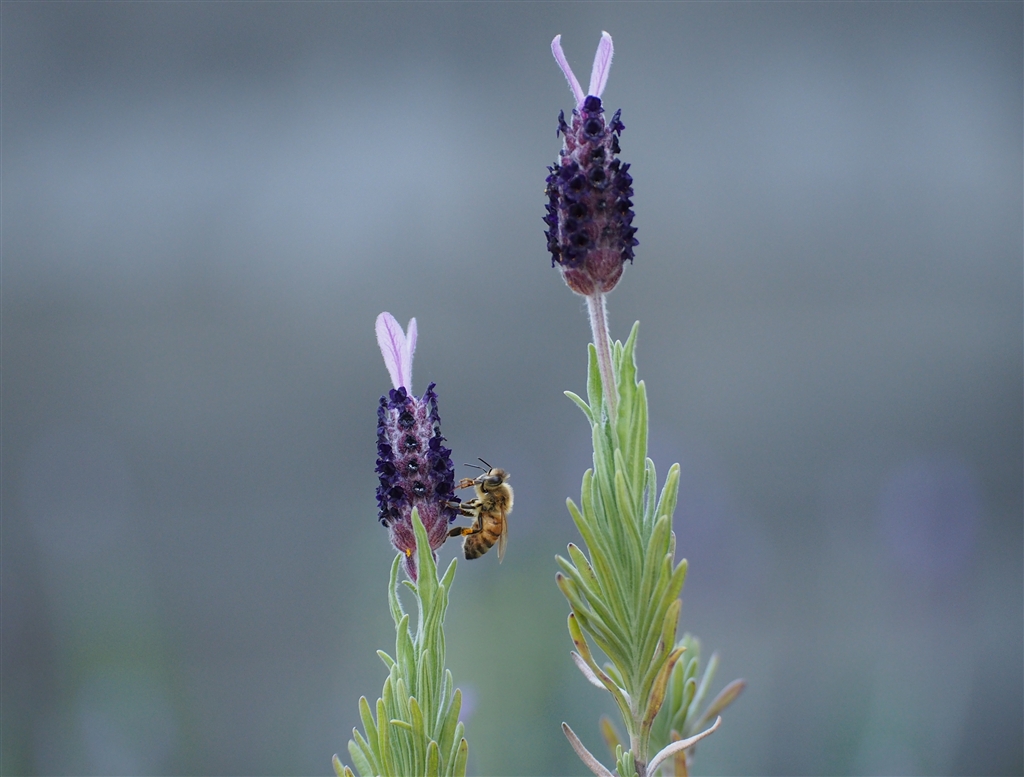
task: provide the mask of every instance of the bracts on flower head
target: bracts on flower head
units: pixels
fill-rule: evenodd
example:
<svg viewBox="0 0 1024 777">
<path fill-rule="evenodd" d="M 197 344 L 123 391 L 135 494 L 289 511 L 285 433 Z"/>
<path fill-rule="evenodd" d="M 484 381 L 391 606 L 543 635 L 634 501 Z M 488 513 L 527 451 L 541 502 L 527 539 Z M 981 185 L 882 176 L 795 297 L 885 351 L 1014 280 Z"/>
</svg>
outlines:
<svg viewBox="0 0 1024 777">
<path fill-rule="evenodd" d="M 632 196 L 633 192 L 629 166 L 618 159 L 620 134 L 624 128 L 618 111 L 606 122 L 600 96 L 607 81 L 613 51 L 611 36 L 604 32 L 594 61 L 589 92 L 584 94 L 562 51 L 558 35 L 552 43 L 552 50 L 569 83 L 577 102 L 570 124 L 560 112 L 558 132 L 564 139 L 559 162 L 549 168 L 546 191 L 548 198 L 545 232 L 553 266 L 557 264 L 567 284 L 576 293 L 587 296 L 611 291 L 619 281 L 626 260 L 632 262 L 636 245 Z"/>
<path fill-rule="evenodd" d="M 421 398 L 410 393 L 412 357 L 415 347 L 415 319 L 411 320 L 406 334 L 389 313 L 382 313 L 377 320 L 378 340 L 395 388 L 380 399 L 378 410 L 378 437 L 376 471 L 379 477 L 377 496 L 380 522 L 387 528 L 392 545 L 404 555 L 407 573 L 415 581 L 415 537 L 412 524 L 412 508 L 416 508 L 427 532 L 432 552 L 445 542 L 450 522 L 454 521 L 458 511 L 449 504 L 460 500 L 454 495 L 454 471 L 449 450 L 443 444 L 434 382 L 430 384 Z"/>
</svg>

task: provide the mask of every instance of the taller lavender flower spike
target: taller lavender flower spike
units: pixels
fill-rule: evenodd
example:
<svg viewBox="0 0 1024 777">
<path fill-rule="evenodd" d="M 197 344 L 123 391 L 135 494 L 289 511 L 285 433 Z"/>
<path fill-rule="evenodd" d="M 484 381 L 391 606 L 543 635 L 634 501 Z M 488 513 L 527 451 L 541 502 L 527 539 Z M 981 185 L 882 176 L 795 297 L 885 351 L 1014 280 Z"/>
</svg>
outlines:
<svg viewBox="0 0 1024 777">
<path fill-rule="evenodd" d="M 613 54 L 612 37 L 604 31 L 594 61 L 588 93 L 584 94 L 563 53 L 559 34 L 552 42 L 552 51 L 569 84 L 577 103 L 572 112 L 572 125 L 566 123 L 564 112 L 560 112 L 558 132 L 565 139 L 558 164 L 549 167 L 546 192 L 549 198 L 546 217 L 548 248 L 552 255 L 552 266 L 558 265 L 566 283 L 576 293 L 589 297 L 611 291 L 620 279 L 626 259 L 632 262 L 636 244 L 631 197 L 633 193 L 629 165 L 619 162 L 619 136 L 624 127 L 618 110 L 607 123 L 600 97 L 606 85 Z"/>
<path fill-rule="evenodd" d="M 434 552 L 446 541 L 449 526 L 458 513 L 449 503 L 459 501 L 454 494 L 454 468 L 450 458 L 451 450 L 443 446 L 434 382 L 430 384 L 422 397 L 411 395 L 412 362 L 417 332 L 415 319 L 411 319 L 405 333 L 390 313 L 384 312 L 376 320 L 377 339 L 394 387 L 387 395 L 381 397 L 378 409 L 378 435 L 376 471 L 379 476 L 377 495 L 380 522 L 388 528 L 391 544 L 404 555 L 407 573 L 414 581 L 417 576 L 414 553 L 416 545 L 411 517 L 413 507 L 417 508 Z"/>
</svg>

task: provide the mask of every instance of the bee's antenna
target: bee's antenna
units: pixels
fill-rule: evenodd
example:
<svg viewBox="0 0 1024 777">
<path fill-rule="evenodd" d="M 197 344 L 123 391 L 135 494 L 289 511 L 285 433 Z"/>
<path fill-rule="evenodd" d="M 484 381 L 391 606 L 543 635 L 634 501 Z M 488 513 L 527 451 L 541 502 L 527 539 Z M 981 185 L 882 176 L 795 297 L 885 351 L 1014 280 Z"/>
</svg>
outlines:
<svg viewBox="0 0 1024 777">
<path fill-rule="evenodd" d="M 490 464 L 481 458 L 478 459 L 487 467 L 488 471 L 493 468 Z"/>
<path fill-rule="evenodd" d="M 477 465 L 468 463 L 464 463 L 464 467 L 465 466 L 478 469 L 484 469 Z"/>
</svg>

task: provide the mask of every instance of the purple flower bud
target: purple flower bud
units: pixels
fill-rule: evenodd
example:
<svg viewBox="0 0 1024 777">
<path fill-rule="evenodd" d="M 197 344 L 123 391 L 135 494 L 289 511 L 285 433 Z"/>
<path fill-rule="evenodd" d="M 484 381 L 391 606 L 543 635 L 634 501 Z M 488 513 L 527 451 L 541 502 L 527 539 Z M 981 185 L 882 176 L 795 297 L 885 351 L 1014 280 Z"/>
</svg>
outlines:
<svg viewBox="0 0 1024 777">
<path fill-rule="evenodd" d="M 411 320 L 406 335 L 390 313 L 382 313 L 376 321 L 378 340 L 395 388 L 380 399 L 378 410 L 378 435 L 376 471 L 379 477 L 377 496 L 380 522 L 387 527 L 392 545 L 405 556 L 406 569 L 411 579 L 416 580 L 415 553 L 416 542 L 411 519 L 412 509 L 416 508 L 427 532 L 431 548 L 434 552 L 445 542 L 450 524 L 458 513 L 449 503 L 460 501 L 454 494 L 454 469 L 450 457 L 451 451 L 443 445 L 434 383 L 430 384 L 422 397 L 413 396 L 409 390 L 416 329 L 415 319 Z"/>
<path fill-rule="evenodd" d="M 618 110 L 607 122 L 600 97 L 606 83 L 613 53 L 611 36 L 604 32 L 596 54 L 590 82 L 590 93 L 585 96 L 563 53 L 558 35 L 552 42 L 552 50 L 569 83 L 577 102 L 570 125 L 560 112 L 558 131 L 564 141 L 558 164 L 550 167 L 546 191 L 549 198 L 546 217 L 548 248 L 552 255 L 552 266 L 558 265 L 568 286 L 577 293 L 588 296 L 611 291 L 620 279 L 626 259 L 632 262 L 636 244 L 631 196 L 633 192 L 629 166 L 618 159 L 620 134 L 624 127 Z"/>
</svg>

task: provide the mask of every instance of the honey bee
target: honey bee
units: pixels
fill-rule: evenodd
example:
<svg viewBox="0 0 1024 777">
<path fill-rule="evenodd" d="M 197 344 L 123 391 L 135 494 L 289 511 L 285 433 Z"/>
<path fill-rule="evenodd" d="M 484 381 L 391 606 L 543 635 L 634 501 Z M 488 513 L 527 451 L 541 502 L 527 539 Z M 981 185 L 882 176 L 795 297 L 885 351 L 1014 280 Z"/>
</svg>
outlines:
<svg viewBox="0 0 1024 777">
<path fill-rule="evenodd" d="M 503 559 L 507 540 L 507 515 L 511 512 L 513 503 L 513 489 L 508 485 L 509 473 L 499 468 L 494 468 L 481 459 L 488 469 L 475 479 L 464 478 L 457 484 L 459 489 L 475 487 L 476 498 L 462 503 L 453 503 L 461 515 L 474 518 L 472 526 L 464 528 L 456 527 L 450 530 L 449 537 L 464 536 L 463 548 L 466 559 L 474 559 L 484 555 L 496 542 L 499 562 Z"/>
</svg>

